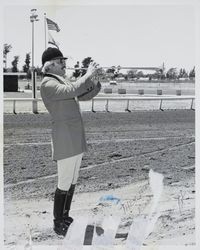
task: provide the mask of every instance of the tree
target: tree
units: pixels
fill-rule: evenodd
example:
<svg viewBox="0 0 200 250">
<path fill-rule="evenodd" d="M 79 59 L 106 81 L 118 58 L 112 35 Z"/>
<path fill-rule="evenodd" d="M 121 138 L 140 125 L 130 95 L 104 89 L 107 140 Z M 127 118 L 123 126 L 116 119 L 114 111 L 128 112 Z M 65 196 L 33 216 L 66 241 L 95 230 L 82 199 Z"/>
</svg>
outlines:
<svg viewBox="0 0 200 250">
<path fill-rule="evenodd" d="M 119 74 L 121 68 L 120 65 L 116 67 L 115 66 L 114 78 L 119 77 L 119 76 L 120 72 Z"/>
<path fill-rule="evenodd" d="M 183 76 L 183 69 L 181 68 L 178 75 L 178 78 L 182 78 Z"/>
<path fill-rule="evenodd" d="M 137 76 L 137 70 L 129 70 L 127 73 L 128 80 L 129 79 L 138 77 Z"/>
<path fill-rule="evenodd" d="M 5 65 L 4 71 L 7 71 L 7 55 L 10 51 L 12 47 L 10 44 L 4 44 L 3 53 L 3 61 Z"/>
<path fill-rule="evenodd" d="M 190 71 L 189 76 L 189 78 L 195 78 L 195 67 Z"/>
<path fill-rule="evenodd" d="M 165 79 L 165 72 L 164 74 L 165 70 L 164 65 L 163 67 L 157 70 L 156 71 L 153 75 L 153 79 L 154 78 L 158 80 L 162 80 Z"/>
<path fill-rule="evenodd" d="M 35 71 L 37 75 L 37 76 L 42 77 L 43 73 L 42 75 L 42 68 L 37 66 L 35 69 Z M 31 77 L 31 71 L 30 69 L 28 73 L 30 74 L 30 79 Z"/>
<path fill-rule="evenodd" d="M 177 79 L 178 77 L 178 73 L 176 68 L 171 68 L 167 71 L 166 75 L 168 79 Z"/>
<path fill-rule="evenodd" d="M 188 74 L 184 68 L 182 73 L 184 78 L 188 78 Z"/>
<path fill-rule="evenodd" d="M 144 77 L 143 71 L 138 71 L 137 74 L 137 78 Z"/>
<path fill-rule="evenodd" d="M 83 59 L 82 64 L 82 68 L 88 68 L 89 65 L 92 60 L 92 58 L 90 57 L 85 57 L 87 58 Z M 81 70 L 82 72 L 81 76 L 86 75 L 84 74 L 88 71 L 84 69 Z"/>
<path fill-rule="evenodd" d="M 115 66 L 114 66 L 111 67 L 106 70 L 106 74 L 112 79 L 110 80 L 113 80 L 117 77 L 119 76 L 119 70 L 120 70 L 119 65 L 117 69 Z"/>
<path fill-rule="evenodd" d="M 28 72 L 30 68 L 30 52 L 28 53 L 26 53 L 25 63 L 23 67 L 23 71 L 26 73 L 28 73 Z"/>
<path fill-rule="evenodd" d="M 83 68 L 88 68 L 89 65 L 92 60 L 92 58 L 90 57 L 86 57 L 84 60 L 83 58 L 82 65 Z"/>
<path fill-rule="evenodd" d="M 183 68 L 181 68 L 178 75 L 178 78 L 187 78 L 188 76 L 188 75 L 185 69 Z"/>
<path fill-rule="evenodd" d="M 12 64 L 12 72 L 18 72 L 18 68 L 17 67 L 19 59 L 19 56 L 14 56 L 14 59 L 11 64 Z"/>
<path fill-rule="evenodd" d="M 115 67 L 113 65 L 112 67 L 107 69 L 106 72 L 106 73 L 110 74 L 110 73 L 114 74 L 115 70 Z"/>
<path fill-rule="evenodd" d="M 74 74 L 72 75 L 76 78 L 77 78 L 81 75 L 81 71 L 79 68 L 78 70 L 79 67 L 80 69 L 79 62 L 78 60 L 77 62 L 74 66 L 74 68 L 76 68 L 77 68 L 77 69 L 74 70 L 76 71 L 72 73 Z"/>
</svg>

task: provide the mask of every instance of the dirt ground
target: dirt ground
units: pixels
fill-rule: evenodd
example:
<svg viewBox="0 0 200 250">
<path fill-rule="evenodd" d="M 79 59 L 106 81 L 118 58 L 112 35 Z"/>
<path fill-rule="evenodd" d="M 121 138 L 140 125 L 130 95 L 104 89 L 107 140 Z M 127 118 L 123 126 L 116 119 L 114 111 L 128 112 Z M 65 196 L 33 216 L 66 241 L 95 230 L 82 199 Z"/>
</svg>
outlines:
<svg viewBox="0 0 200 250">
<path fill-rule="evenodd" d="M 91 224 L 99 217 L 104 218 L 109 215 L 121 217 L 114 244 L 119 245 L 124 245 L 132 222 L 135 217 L 147 214 L 146 206 L 151 202 L 153 196 L 148 184 L 150 168 L 164 176 L 164 189 L 159 204 L 160 215 L 153 230 L 143 243 L 143 245 L 195 245 L 195 112 L 190 110 L 166 111 L 137 111 L 130 113 L 124 113 L 84 112 L 83 116 L 88 144 L 88 151 L 84 156 L 72 206 L 72 214 L 77 221 L 81 216 L 89 218 Z M 57 180 L 55 163 L 51 161 L 51 153 L 50 136 L 51 126 L 50 117 L 46 113 L 35 115 L 26 113 L 16 115 L 4 114 L 4 166 L 5 208 L 5 245 L 12 247 L 18 244 L 26 245 L 31 231 L 32 245 L 63 245 L 63 240 L 52 231 L 52 216 L 53 196 Z M 121 205 L 114 206 L 112 202 L 101 204 L 100 197 L 111 194 L 120 199 Z M 90 245 L 92 240 L 92 232 L 85 234 L 84 245 Z"/>
</svg>

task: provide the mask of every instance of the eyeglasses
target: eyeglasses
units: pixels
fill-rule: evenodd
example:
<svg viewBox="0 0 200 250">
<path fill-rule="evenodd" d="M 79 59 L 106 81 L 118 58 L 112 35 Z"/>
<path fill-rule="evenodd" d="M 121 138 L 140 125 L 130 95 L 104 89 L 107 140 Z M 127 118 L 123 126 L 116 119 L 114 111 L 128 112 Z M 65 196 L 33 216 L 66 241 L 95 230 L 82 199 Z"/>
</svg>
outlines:
<svg viewBox="0 0 200 250">
<path fill-rule="evenodd" d="M 60 58 L 59 61 L 60 59 L 60 63 L 65 63 L 66 61 L 66 59 Z"/>
<path fill-rule="evenodd" d="M 62 58 L 58 58 L 56 59 L 52 59 L 54 60 L 58 63 L 63 64 L 65 64 L 66 59 Z"/>
</svg>

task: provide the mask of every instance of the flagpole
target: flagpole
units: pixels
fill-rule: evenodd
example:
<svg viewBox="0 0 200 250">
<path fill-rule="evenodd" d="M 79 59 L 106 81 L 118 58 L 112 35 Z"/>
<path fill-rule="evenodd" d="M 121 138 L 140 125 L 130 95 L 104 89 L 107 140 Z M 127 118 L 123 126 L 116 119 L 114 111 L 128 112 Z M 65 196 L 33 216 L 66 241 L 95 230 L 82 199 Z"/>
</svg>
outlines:
<svg viewBox="0 0 200 250">
<path fill-rule="evenodd" d="M 45 37 L 45 51 L 47 47 L 46 36 L 46 13 L 44 13 L 44 23 Z"/>
</svg>

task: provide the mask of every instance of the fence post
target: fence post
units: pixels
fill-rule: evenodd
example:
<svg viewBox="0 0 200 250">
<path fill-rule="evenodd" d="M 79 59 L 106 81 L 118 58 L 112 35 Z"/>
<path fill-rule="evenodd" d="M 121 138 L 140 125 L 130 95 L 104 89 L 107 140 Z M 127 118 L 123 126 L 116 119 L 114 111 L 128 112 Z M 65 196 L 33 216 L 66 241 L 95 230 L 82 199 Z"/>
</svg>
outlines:
<svg viewBox="0 0 200 250">
<path fill-rule="evenodd" d="M 34 99 L 32 102 L 32 111 L 34 114 L 38 114 L 38 109 L 37 100 Z"/>
<path fill-rule="evenodd" d="M 189 109 L 194 110 L 193 107 L 193 99 L 194 101 L 193 97 L 191 103 L 191 108 Z"/>
<path fill-rule="evenodd" d="M 125 110 L 126 111 L 131 112 L 131 110 L 129 110 L 129 99 L 127 99 L 127 106 Z"/>
<path fill-rule="evenodd" d="M 95 112 L 94 109 L 94 99 L 92 99 L 92 106 L 91 111 L 94 112 Z"/>
<path fill-rule="evenodd" d="M 108 107 L 109 98 L 108 100 L 107 98 L 106 107 L 105 105 L 106 111 L 107 112 L 109 112 Z"/>
<path fill-rule="evenodd" d="M 160 108 L 159 109 L 163 111 L 162 106 L 162 98 L 160 101 Z"/>
<path fill-rule="evenodd" d="M 35 69 L 33 69 L 32 74 L 32 96 L 34 100 L 33 99 L 32 106 L 32 111 L 34 114 L 38 114 L 38 112 L 37 101 L 35 100 L 37 96 L 35 95 L 37 95 L 36 80 L 37 77 Z"/>
<path fill-rule="evenodd" d="M 16 114 L 16 101 L 14 99 L 13 104 L 13 113 Z"/>
</svg>

